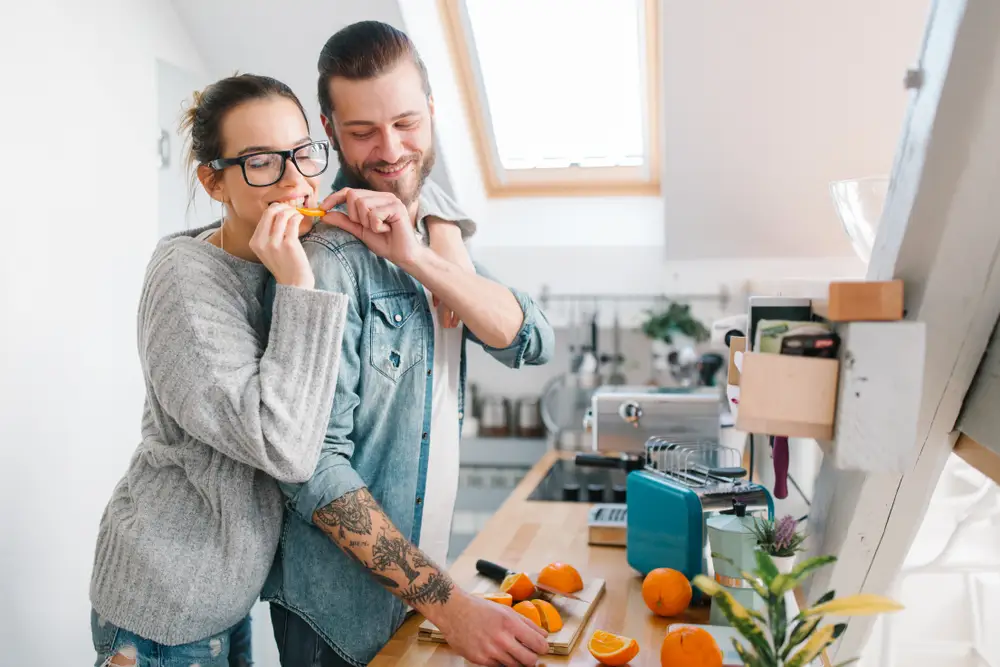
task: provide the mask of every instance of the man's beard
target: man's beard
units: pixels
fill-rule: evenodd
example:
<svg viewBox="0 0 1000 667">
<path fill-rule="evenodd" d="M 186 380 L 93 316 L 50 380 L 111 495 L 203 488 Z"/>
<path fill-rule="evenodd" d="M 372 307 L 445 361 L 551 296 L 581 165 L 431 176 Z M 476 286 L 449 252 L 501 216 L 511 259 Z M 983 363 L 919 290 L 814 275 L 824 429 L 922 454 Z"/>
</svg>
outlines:
<svg viewBox="0 0 1000 667">
<path fill-rule="evenodd" d="M 349 186 L 355 188 L 393 192 L 405 206 L 409 206 L 418 199 L 423 186 L 432 171 L 436 157 L 433 141 L 428 150 L 420 157 L 413 156 L 413 161 L 417 163 L 418 173 L 415 187 L 412 192 L 401 192 L 404 179 L 386 179 L 383 186 L 379 187 L 364 177 L 363 172 L 347 161 L 337 141 L 332 141 L 333 145 L 339 161 L 341 169 Z M 388 162 L 380 161 L 369 164 L 369 168 L 390 166 Z"/>
</svg>

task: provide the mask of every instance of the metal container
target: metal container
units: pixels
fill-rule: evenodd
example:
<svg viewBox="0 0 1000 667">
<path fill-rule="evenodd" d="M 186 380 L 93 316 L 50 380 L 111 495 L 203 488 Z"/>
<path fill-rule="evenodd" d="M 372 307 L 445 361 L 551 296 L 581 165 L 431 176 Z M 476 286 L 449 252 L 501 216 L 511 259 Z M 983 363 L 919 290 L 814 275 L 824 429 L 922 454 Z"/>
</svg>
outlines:
<svg viewBox="0 0 1000 667">
<path fill-rule="evenodd" d="M 516 433 L 518 437 L 527 438 L 538 438 L 545 437 L 546 431 L 541 418 L 540 402 L 540 398 L 536 397 L 523 397 L 517 402 L 516 417 Z"/>
<path fill-rule="evenodd" d="M 498 437 L 503 437 L 511 435 L 509 402 L 501 396 L 485 396 L 481 398 L 479 434 L 483 436 Z"/>
<path fill-rule="evenodd" d="M 593 451 L 625 452 L 645 455 L 645 443 L 652 437 L 718 440 L 723 402 L 720 389 L 712 387 L 661 388 L 653 387 L 604 386 L 595 391 L 591 399 L 591 407 L 584 421 L 585 428 L 590 431 Z"/>
</svg>

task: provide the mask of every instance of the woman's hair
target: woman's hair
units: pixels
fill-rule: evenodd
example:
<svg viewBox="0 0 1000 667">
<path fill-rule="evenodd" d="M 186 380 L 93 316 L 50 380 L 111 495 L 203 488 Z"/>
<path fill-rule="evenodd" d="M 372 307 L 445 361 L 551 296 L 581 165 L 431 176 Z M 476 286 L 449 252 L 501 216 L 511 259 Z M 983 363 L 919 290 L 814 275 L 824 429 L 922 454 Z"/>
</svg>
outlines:
<svg viewBox="0 0 1000 667">
<path fill-rule="evenodd" d="M 271 77 L 251 74 L 240 74 L 214 82 L 203 90 L 194 92 L 192 104 L 185 110 L 180 123 L 180 131 L 188 137 L 187 163 L 193 174 L 197 166 L 222 157 L 222 123 L 227 113 L 241 104 L 274 96 L 284 97 L 294 102 L 302 113 L 308 130 L 308 118 L 298 98 L 287 85 Z"/>
</svg>

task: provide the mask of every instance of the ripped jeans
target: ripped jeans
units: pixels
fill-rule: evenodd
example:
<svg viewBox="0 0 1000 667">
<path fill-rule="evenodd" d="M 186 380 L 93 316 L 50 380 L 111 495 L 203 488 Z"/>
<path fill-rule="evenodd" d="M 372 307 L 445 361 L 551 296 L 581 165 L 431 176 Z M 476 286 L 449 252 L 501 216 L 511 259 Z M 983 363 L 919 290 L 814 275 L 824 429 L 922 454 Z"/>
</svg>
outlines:
<svg viewBox="0 0 1000 667">
<path fill-rule="evenodd" d="M 177 646 L 167 646 L 148 640 L 116 626 L 101 618 L 92 609 L 91 618 L 93 643 L 97 654 L 96 667 L 250 667 L 252 663 L 251 636 L 251 622 L 249 616 L 228 630 L 211 637 L 191 643 Z"/>
</svg>

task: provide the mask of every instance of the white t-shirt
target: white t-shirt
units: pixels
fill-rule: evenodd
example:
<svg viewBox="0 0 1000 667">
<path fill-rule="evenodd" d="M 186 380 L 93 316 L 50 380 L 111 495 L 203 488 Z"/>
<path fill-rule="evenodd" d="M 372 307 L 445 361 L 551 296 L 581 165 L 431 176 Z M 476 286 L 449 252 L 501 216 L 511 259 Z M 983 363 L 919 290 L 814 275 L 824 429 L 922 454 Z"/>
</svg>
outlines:
<svg viewBox="0 0 1000 667">
<path fill-rule="evenodd" d="M 453 514 L 456 501 L 459 477 L 459 434 L 458 396 L 463 326 L 448 329 L 442 326 L 430 292 L 424 289 L 432 312 L 434 335 L 433 379 L 430 438 L 421 532 L 418 547 L 440 567 L 445 568 L 449 548 Z"/>
</svg>

